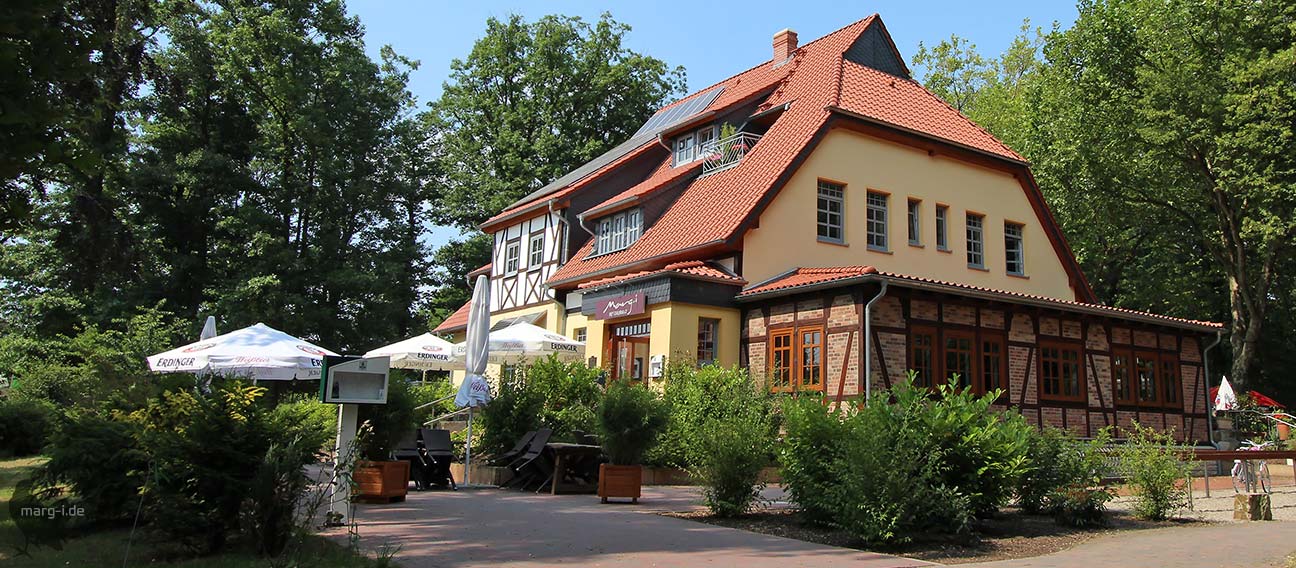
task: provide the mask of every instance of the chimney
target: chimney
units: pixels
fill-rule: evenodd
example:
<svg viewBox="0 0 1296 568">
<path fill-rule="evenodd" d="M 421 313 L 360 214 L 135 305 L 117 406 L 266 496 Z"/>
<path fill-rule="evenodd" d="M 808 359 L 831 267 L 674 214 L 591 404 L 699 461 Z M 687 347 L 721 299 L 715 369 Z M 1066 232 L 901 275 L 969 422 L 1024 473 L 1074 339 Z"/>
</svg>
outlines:
<svg viewBox="0 0 1296 568">
<path fill-rule="evenodd" d="M 798 47 L 797 33 L 789 29 L 785 29 L 773 35 L 773 49 L 774 53 L 773 62 L 777 65 L 786 61 Z"/>
</svg>

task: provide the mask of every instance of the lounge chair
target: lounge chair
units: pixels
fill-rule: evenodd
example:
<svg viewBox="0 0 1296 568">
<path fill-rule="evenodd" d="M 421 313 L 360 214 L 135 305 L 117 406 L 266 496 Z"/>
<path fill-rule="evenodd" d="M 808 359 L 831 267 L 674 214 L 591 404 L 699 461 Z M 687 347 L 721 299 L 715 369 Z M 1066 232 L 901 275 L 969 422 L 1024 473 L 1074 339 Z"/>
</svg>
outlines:
<svg viewBox="0 0 1296 568">
<path fill-rule="evenodd" d="M 542 457 L 542 453 L 552 434 L 552 429 L 545 428 L 537 431 L 523 454 L 509 463 L 508 467 L 514 472 L 514 478 L 505 486 L 517 484 L 524 489 L 539 476 L 547 475 L 546 467 L 547 463 Z"/>
<path fill-rule="evenodd" d="M 420 435 L 423 446 L 422 455 L 429 464 L 424 473 L 424 480 L 426 484 L 438 487 L 448 487 L 457 490 L 457 485 L 450 471 L 450 467 L 454 454 L 449 430 L 439 429 L 420 429 Z"/>
<path fill-rule="evenodd" d="M 507 465 L 522 455 L 529 446 L 532 440 L 536 436 L 536 431 L 529 431 L 520 438 L 513 448 L 504 453 L 494 460 L 497 464 Z"/>
</svg>

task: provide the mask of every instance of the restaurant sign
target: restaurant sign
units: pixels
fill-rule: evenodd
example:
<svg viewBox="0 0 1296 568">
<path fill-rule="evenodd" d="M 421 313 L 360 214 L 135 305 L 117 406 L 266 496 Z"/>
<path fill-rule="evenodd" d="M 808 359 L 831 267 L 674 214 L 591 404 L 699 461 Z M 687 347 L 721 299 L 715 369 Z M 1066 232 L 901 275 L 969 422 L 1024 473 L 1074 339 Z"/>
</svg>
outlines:
<svg viewBox="0 0 1296 568">
<path fill-rule="evenodd" d="M 637 293 L 600 300 L 596 303 L 594 319 L 611 319 L 645 313 L 645 295 L 642 291 Z"/>
</svg>

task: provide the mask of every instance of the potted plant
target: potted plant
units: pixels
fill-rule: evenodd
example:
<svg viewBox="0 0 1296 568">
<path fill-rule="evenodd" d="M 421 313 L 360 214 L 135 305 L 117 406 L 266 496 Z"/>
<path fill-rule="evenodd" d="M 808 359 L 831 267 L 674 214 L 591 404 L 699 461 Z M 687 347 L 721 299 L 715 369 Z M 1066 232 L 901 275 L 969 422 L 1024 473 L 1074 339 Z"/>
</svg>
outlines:
<svg viewBox="0 0 1296 568">
<path fill-rule="evenodd" d="M 604 504 L 610 498 L 630 498 L 635 504 L 641 495 L 641 489 L 643 472 L 641 464 L 643 456 L 665 429 L 669 416 L 665 404 L 655 392 L 626 381 L 616 381 L 609 387 L 598 409 L 597 423 L 604 451 L 610 463 L 601 464 L 599 470 L 598 494 Z"/>
<path fill-rule="evenodd" d="M 403 379 L 393 378 L 390 382 L 387 404 L 363 405 L 360 415 L 362 425 L 358 434 L 358 448 L 359 455 L 352 476 L 355 487 L 353 497 L 358 500 L 390 502 L 405 500 L 410 479 L 410 461 L 392 459 L 393 452 L 401 440 L 417 428 L 413 399 L 409 387 Z"/>
</svg>

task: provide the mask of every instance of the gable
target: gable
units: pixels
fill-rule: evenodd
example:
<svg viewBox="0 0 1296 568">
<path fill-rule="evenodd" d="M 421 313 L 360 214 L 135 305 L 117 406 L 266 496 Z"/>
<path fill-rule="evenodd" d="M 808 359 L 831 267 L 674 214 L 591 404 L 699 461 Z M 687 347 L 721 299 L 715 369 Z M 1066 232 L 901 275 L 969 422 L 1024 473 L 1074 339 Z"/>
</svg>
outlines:
<svg viewBox="0 0 1296 568">
<path fill-rule="evenodd" d="M 843 59 L 893 75 L 908 79 L 910 75 L 883 26 L 879 22 L 867 28 L 843 54 Z"/>
</svg>

